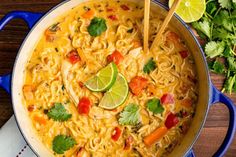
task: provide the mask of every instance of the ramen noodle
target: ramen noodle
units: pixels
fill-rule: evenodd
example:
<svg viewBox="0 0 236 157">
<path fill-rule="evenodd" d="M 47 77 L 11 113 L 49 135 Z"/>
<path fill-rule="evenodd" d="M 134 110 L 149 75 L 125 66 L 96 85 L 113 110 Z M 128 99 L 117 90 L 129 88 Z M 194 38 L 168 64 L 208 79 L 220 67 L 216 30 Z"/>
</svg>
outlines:
<svg viewBox="0 0 236 157">
<path fill-rule="evenodd" d="M 134 157 L 142 156 L 147 157 L 168 155 L 176 145 L 180 143 L 190 124 L 195 111 L 198 94 L 197 77 L 193 58 L 186 45 L 179 35 L 170 28 L 164 32 L 159 45 L 154 48 L 153 52 L 145 54 L 142 47 L 143 31 L 143 16 L 144 11 L 143 4 L 118 0 L 87 1 L 72 9 L 58 20 L 46 30 L 40 39 L 27 63 L 25 73 L 25 83 L 22 88 L 24 95 L 24 103 L 40 140 L 56 156 L 72 156 L 76 157 L 89 156 L 103 157 L 107 156 L 121 157 L 125 156 Z M 112 110 L 101 108 L 99 104 L 105 92 L 93 92 L 85 86 L 85 82 L 110 63 L 116 64 L 119 73 L 127 80 L 129 87 L 129 93 L 124 103 Z M 155 13 L 151 12 L 149 38 L 151 45 L 163 21 Z"/>
</svg>

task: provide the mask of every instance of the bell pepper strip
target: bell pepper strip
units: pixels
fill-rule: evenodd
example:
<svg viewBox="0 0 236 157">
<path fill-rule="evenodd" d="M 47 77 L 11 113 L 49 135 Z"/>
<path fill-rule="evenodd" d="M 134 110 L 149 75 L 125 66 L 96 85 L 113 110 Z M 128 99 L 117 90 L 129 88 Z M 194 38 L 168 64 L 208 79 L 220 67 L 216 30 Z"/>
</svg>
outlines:
<svg viewBox="0 0 236 157">
<path fill-rule="evenodd" d="M 70 54 L 67 54 L 67 56 L 71 64 L 74 64 L 80 61 L 81 61 L 80 55 L 79 57 L 77 50 L 76 52 L 76 50 L 73 50 L 68 53 Z"/>
<path fill-rule="evenodd" d="M 174 102 L 174 96 L 171 94 L 167 93 L 163 95 L 160 100 L 161 100 L 161 104 L 165 105 L 166 104 L 173 104 Z"/>
<path fill-rule="evenodd" d="M 112 137 L 111 135 L 112 140 L 117 141 L 119 138 L 122 132 L 120 128 L 119 127 L 115 127 L 114 131 L 112 133 Z"/>
<path fill-rule="evenodd" d="M 170 113 L 167 117 L 165 121 L 165 126 L 169 129 L 170 129 L 176 125 L 179 121 L 178 117 L 176 116 L 172 113 Z"/>
<path fill-rule="evenodd" d="M 91 103 L 89 99 L 90 98 L 84 97 L 83 97 L 79 100 L 78 109 L 79 114 L 81 114 L 88 115 L 91 107 Z"/>
<path fill-rule="evenodd" d="M 159 140 L 166 134 L 168 130 L 167 127 L 163 126 L 158 128 L 150 134 L 148 136 L 144 137 L 144 140 L 143 140 L 146 146 L 150 147 L 150 146 Z"/>
<path fill-rule="evenodd" d="M 131 9 L 126 5 L 124 4 L 120 6 L 123 10 L 125 10 L 126 11 Z"/>
<path fill-rule="evenodd" d="M 108 18 L 112 20 L 113 21 L 119 20 L 118 19 L 116 15 L 109 15 Z"/>
<path fill-rule="evenodd" d="M 82 15 L 83 18 L 88 19 L 89 19 L 93 17 L 95 13 L 91 8 L 90 10 L 89 10 L 83 14 Z"/>
<path fill-rule="evenodd" d="M 187 50 L 182 50 L 184 51 L 180 51 L 179 53 L 183 59 L 187 58 L 189 53 L 188 52 Z"/>
<path fill-rule="evenodd" d="M 142 90 L 146 88 L 148 84 L 148 80 L 146 78 L 139 76 L 135 76 L 137 77 L 132 78 L 129 84 L 129 86 L 131 90 L 132 93 L 137 96 L 138 95 L 140 94 Z"/>
<path fill-rule="evenodd" d="M 110 62 L 108 63 L 113 62 L 117 65 L 124 59 L 123 55 L 118 51 L 116 49 L 113 53 L 107 56 L 107 61 Z"/>
</svg>

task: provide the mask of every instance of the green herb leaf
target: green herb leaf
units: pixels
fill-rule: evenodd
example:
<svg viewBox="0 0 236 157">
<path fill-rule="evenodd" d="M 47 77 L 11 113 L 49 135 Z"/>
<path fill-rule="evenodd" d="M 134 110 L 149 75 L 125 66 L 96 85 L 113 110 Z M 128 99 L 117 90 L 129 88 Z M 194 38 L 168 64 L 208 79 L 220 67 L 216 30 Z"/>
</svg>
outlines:
<svg viewBox="0 0 236 157">
<path fill-rule="evenodd" d="M 228 57 L 227 59 L 230 72 L 231 71 L 232 71 L 236 73 L 236 59 L 233 57 Z"/>
<path fill-rule="evenodd" d="M 129 106 L 128 104 L 120 114 L 119 123 L 122 125 L 135 125 L 139 123 L 139 117 L 140 117 L 139 113 L 139 109 L 138 105 L 134 104 L 129 104 Z"/>
<path fill-rule="evenodd" d="M 53 151 L 57 153 L 58 154 L 62 154 L 66 151 L 73 147 L 76 143 L 76 142 L 72 137 L 64 135 L 59 135 L 54 138 L 52 143 Z"/>
<path fill-rule="evenodd" d="M 90 35 L 95 37 L 100 35 L 107 30 L 107 27 L 105 19 L 96 17 L 94 17 L 91 21 L 90 25 L 88 27 L 88 31 Z"/>
<path fill-rule="evenodd" d="M 231 0 L 218 0 L 218 2 L 219 2 L 221 7 L 223 8 L 230 9 L 232 8 L 232 5 Z"/>
<path fill-rule="evenodd" d="M 222 54 L 224 50 L 225 47 L 224 42 L 219 42 L 211 41 L 207 43 L 205 47 L 205 52 L 208 57 L 213 58 Z"/>
<path fill-rule="evenodd" d="M 148 74 L 156 68 L 156 64 L 154 60 L 153 59 L 152 57 L 146 64 L 145 64 L 143 69 L 144 73 L 148 73 Z"/>
<path fill-rule="evenodd" d="M 49 30 L 52 32 L 56 32 L 59 28 L 58 24 L 59 26 L 59 22 L 57 23 L 56 23 L 49 27 Z"/>
<path fill-rule="evenodd" d="M 216 13 L 218 6 L 217 7 L 217 2 L 215 1 L 210 1 L 212 2 L 208 2 L 206 5 L 206 12 L 212 16 L 214 16 L 215 12 Z"/>
<path fill-rule="evenodd" d="M 202 23 L 201 21 L 199 22 L 193 22 L 192 25 L 197 31 L 200 35 L 199 31 L 200 32 L 203 33 L 205 35 L 209 38 L 211 38 L 211 32 L 210 25 L 211 25 L 209 20 L 203 19 Z"/>
<path fill-rule="evenodd" d="M 147 105 L 148 110 L 154 113 L 155 114 L 162 113 L 164 110 L 163 106 L 161 104 L 159 99 L 155 98 L 154 98 L 150 100 L 148 100 Z"/>
<path fill-rule="evenodd" d="M 212 67 L 212 71 L 219 74 L 223 74 L 225 72 L 225 68 L 223 64 L 220 62 L 216 60 L 213 65 Z"/>
<path fill-rule="evenodd" d="M 230 17 L 229 12 L 226 10 L 222 10 L 217 14 L 218 15 L 214 17 L 213 22 L 215 24 L 219 26 L 223 26 L 226 30 L 231 31 L 233 31 L 233 27 L 234 27 L 233 21 Z"/>
<path fill-rule="evenodd" d="M 67 113 L 66 109 L 64 107 L 61 103 L 55 103 L 55 106 L 51 108 L 47 114 L 49 118 L 51 118 L 56 121 L 60 121 L 62 122 L 67 120 L 72 117 L 72 115 Z"/>
<path fill-rule="evenodd" d="M 230 93 L 230 95 L 232 91 L 235 91 L 236 77 L 236 75 L 232 76 L 231 76 L 227 78 L 225 83 L 224 84 L 224 89 L 225 91 Z"/>
</svg>

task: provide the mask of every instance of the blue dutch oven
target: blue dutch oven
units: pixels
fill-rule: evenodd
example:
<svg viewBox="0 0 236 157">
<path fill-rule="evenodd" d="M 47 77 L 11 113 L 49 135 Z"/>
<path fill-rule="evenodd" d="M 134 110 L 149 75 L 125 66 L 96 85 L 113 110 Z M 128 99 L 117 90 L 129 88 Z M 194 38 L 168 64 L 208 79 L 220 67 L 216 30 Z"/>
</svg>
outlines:
<svg viewBox="0 0 236 157">
<path fill-rule="evenodd" d="M 69 0 L 63 2 L 55 7 L 45 14 L 20 11 L 9 12 L 7 15 L 0 20 L 0 31 L 11 20 L 17 18 L 23 19 L 31 30 L 23 42 L 16 58 L 12 74 L 6 75 L 0 77 L 0 86 L 6 90 L 9 94 L 11 93 L 14 112 L 19 129 L 27 142 L 37 156 L 54 156 L 42 143 L 39 139 L 31 123 L 31 121 L 23 104 L 23 99 L 22 88 L 24 81 L 24 72 L 25 66 L 39 38 L 46 28 L 53 24 L 54 20 L 64 13 L 83 2 L 88 0 Z M 193 55 L 196 65 L 199 83 L 199 95 L 198 102 L 196 106 L 196 112 L 189 130 L 183 139 L 180 145 L 176 146 L 172 153 L 168 156 L 182 157 L 180 156 L 194 157 L 194 154 L 192 150 L 192 146 L 198 137 L 204 125 L 209 108 L 216 103 L 220 102 L 225 104 L 229 110 L 230 115 L 229 126 L 225 139 L 220 147 L 214 155 L 216 157 L 224 155 L 233 139 L 236 127 L 236 108 L 231 100 L 216 89 L 211 82 L 205 57 L 200 45 L 198 41 L 189 27 L 176 15 L 171 19 L 170 25 L 182 36 Z M 158 14 L 164 17 L 167 13 L 167 8 L 157 1 L 151 3 L 151 8 Z M 131 0 L 136 1 L 138 0 Z"/>
</svg>

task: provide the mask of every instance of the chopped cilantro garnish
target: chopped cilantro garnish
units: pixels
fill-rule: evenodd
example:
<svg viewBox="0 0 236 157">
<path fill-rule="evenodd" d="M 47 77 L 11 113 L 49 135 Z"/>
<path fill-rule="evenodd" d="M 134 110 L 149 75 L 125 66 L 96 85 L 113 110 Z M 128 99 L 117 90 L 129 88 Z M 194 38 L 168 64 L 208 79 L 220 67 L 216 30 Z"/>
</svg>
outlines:
<svg viewBox="0 0 236 157">
<path fill-rule="evenodd" d="M 223 74 L 227 77 L 224 84 L 224 88 L 222 91 L 230 92 L 235 91 L 236 85 L 236 54 L 235 56 L 236 50 L 236 0 L 215 0 L 217 1 L 210 0 L 206 0 L 206 11 L 201 19 L 196 22 L 193 22 L 192 25 L 197 31 L 200 37 L 206 41 L 206 45 L 204 45 L 205 49 L 206 56 L 215 60 L 216 57 L 221 57 L 225 58 L 226 62 L 226 66 L 217 61 L 210 63 L 209 66 L 212 71 L 218 73 Z"/>
<path fill-rule="evenodd" d="M 72 115 L 67 113 L 67 111 L 64 106 L 60 103 L 55 103 L 55 106 L 50 109 L 47 114 L 49 118 L 51 118 L 56 121 L 62 121 L 62 122 L 67 120 L 72 117 Z"/>
<path fill-rule="evenodd" d="M 154 113 L 155 114 L 161 113 L 165 110 L 164 109 L 161 104 L 159 99 L 155 98 L 154 98 L 150 100 L 148 100 L 147 105 L 148 110 Z"/>
<path fill-rule="evenodd" d="M 107 27 L 105 19 L 96 17 L 94 17 L 91 21 L 90 25 L 88 27 L 88 31 L 90 35 L 95 37 L 100 35 L 107 30 Z"/>
<path fill-rule="evenodd" d="M 156 68 L 156 64 L 154 60 L 153 59 L 152 57 L 146 64 L 145 64 L 143 69 L 144 73 L 148 73 L 148 74 Z"/>
<path fill-rule="evenodd" d="M 119 123 L 122 125 L 135 125 L 139 123 L 139 106 L 135 104 L 129 104 L 129 106 L 128 104 L 120 114 Z"/>
<path fill-rule="evenodd" d="M 57 153 L 58 154 L 62 154 L 66 151 L 73 147 L 76 143 L 76 142 L 72 137 L 64 135 L 60 135 L 56 136 L 53 140 L 52 145 L 53 151 Z"/>
</svg>

